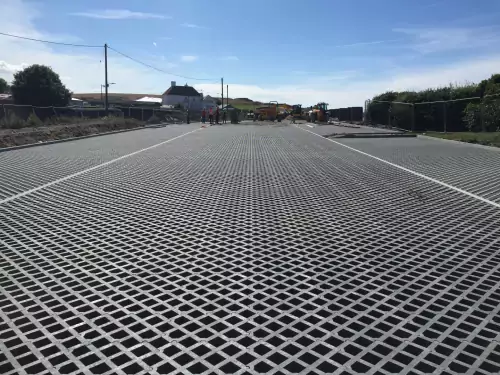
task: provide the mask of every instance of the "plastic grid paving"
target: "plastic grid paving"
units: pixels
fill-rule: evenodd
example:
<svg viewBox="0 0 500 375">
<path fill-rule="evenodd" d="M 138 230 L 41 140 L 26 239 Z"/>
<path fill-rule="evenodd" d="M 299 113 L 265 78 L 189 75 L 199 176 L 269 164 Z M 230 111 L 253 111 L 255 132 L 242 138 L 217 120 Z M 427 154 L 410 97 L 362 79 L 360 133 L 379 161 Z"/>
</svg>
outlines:
<svg viewBox="0 0 500 375">
<path fill-rule="evenodd" d="M 481 196 L 495 202 L 500 203 L 500 156 L 500 150 L 472 145 L 422 138 L 416 139 L 402 139 L 395 142 L 391 139 L 380 139 L 375 142 L 361 139 L 335 139 L 342 143 L 381 158 L 442 181 L 457 187 Z"/>
<path fill-rule="evenodd" d="M 500 225 L 500 210 L 293 128 L 273 128 L 249 126 L 206 129 L 157 148 L 21 198 L 0 207 L 1 270 L 0 283 L 0 374 L 286 374 L 388 374 L 463 373 L 486 374 L 500 371 Z"/>
<path fill-rule="evenodd" d="M 321 135 L 341 134 L 346 133 L 346 134 L 355 133 L 394 133 L 398 131 L 388 129 L 371 127 L 359 125 L 350 124 L 346 123 L 347 126 L 340 126 L 329 124 L 330 125 L 325 125 L 306 123 L 297 123 L 296 125 L 301 128 L 311 131 Z M 346 127 L 348 126 L 358 126 L 356 127 Z"/>
<path fill-rule="evenodd" d="M 0 195 L 0 199 L 19 193 L 105 162 L 129 153 L 158 143 L 177 136 L 199 127 L 194 125 L 170 125 L 159 129 L 153 128 L 96 137 L 74 141 L 4 152 L 0 152 Z"/>
</svg>

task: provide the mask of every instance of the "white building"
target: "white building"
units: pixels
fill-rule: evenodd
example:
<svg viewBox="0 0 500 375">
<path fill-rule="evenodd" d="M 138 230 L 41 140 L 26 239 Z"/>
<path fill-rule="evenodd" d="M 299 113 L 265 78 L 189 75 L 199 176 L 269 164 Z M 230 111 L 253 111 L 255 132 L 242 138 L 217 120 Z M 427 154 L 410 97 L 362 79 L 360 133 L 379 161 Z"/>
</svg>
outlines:
<svg viewBox="0 0 500 375">
<path fill-rule="evenodd" d="M 136 102 L 145 103 L 162 103 L 163 98 L 151 97 L 146 97 L 148 96 L 141 98 L 136 100 Z"/>
<path fill-rule="evenodd" d="M 88 103 L 80 99 L 76 98 L 71 98 L 70 102 L 70 106 L 84 107 L 89 105 L 88 104 Z"/>
<path fill-rule="evenodd" d="M 181 86 L 177 86 L 176 82 L 172 81 L 170 88 L 163 93 L 162 98 L 162 105 L 168 106 L 172 106 L 181 105 L 183 108 L 197 111 L 202 109 L 203 105 L 203 96 L 196 90 L 192 87 L 187 85 Z"/>
<path fill-rule="evenodd" d="M 211 107 L 213 111 L 214 110 L 217 108 L 217 100 L 214 98 L 208 95 L 203 98 L 203 107 L 207 110 L 209 110 Z"/>
</svg>

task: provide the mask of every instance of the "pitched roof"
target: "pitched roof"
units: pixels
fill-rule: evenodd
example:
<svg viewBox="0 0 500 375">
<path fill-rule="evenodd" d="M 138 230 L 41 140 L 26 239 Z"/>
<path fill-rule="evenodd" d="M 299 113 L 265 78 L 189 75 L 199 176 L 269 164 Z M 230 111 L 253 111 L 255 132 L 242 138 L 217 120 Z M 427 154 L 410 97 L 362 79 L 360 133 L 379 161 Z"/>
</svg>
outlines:
<svg viewBox="0 0 500 375">
<path fill-rule="evenodd" d="M 174 86 L 165 91 L 163 95 L 174 95 L 191 97 L 196 96 L 200 96 L 200 94 L 197 90 L 190 86 L 184 85 L 186 86 Z"/>
<path fill-rule="evenodd" d="M 145 102 L 158 103 L 162 103 L 162 98 L 150 97 L 147 96 L 136 100 L 136 102 Z"/>
</svg>

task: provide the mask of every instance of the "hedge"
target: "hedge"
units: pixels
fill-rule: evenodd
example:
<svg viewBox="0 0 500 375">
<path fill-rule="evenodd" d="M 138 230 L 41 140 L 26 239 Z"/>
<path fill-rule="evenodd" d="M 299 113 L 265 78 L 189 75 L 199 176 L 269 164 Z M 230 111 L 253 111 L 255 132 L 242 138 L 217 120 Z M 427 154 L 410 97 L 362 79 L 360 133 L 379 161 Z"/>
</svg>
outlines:
<svg viewBox="0 0 500 375">
<path fill-rule="evenodd" d="M 391 91 L 375 96 L 367 106 L 366 118 L 373 124 L 390 125 L 409 130 L 422 131 L 449 131 L 453 132 L 466 131 L 497 131 L 500 126 L 500 74 L 494 74 L 488 79 L 483 80 L 478 84 L 456 85 L 420 91 L 405 91 L 399 92 Z"/>
</svg>

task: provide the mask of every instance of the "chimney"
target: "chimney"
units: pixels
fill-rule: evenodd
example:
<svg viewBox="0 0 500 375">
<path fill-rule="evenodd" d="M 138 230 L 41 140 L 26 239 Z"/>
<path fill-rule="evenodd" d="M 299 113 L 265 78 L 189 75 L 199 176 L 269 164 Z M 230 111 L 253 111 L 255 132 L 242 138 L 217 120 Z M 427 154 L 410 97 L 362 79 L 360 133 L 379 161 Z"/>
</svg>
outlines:
<svg viewBox="0 0 500 375">
<path fill-rule="evenodd" d="M 171 87 L 175 87 L 176 85 L 176 81 L 171 81 Z"/>
</svg>

